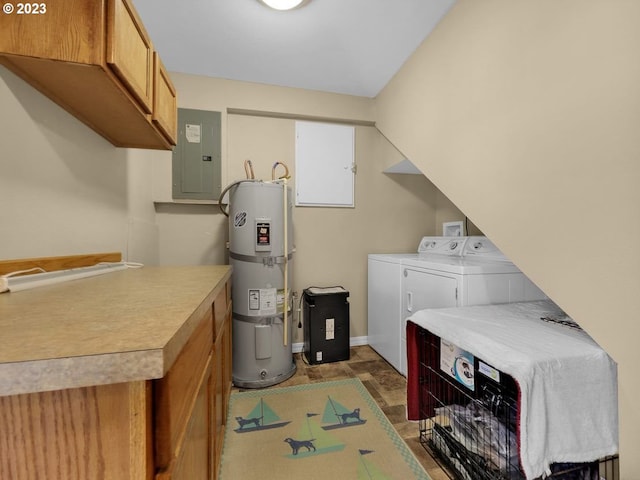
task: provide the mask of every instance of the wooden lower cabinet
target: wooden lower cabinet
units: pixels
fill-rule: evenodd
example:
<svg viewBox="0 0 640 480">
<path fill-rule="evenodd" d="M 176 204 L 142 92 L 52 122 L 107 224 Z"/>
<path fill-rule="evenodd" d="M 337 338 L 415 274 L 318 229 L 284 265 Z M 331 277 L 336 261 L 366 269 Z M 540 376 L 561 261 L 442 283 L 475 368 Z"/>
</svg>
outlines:
<svg viewBox="0 0 640 480">
<path fill-rule="evenodd" d="M 217 478 L 231 387 L 231 319 L 230 285 L 227 281 L 211 308 L 207 309 L 166 375 L 160 379 L 122 383 L 0 397 L 0 479 L 23 480 L 209 480 Z"/>
<path fill-rule="evenodd" d="M 212 357 L 210 356 L 207 362 L 204 373 L 199 383 L 199 388 L 196 395 L 191 414 L 186 423 L 184 433 L 175 456 L 171 461 L 169 469 L 157 475 L 157 480 L 170 480 L 211 479 L 214 465 L 210 455 L 213 438 L 211 428 L 211 414 L 210 387 L 212 379 Z"/>
<path fill-rule="evenodd" d="M 211 453 L 215 470 L 213 478 L 217 478 L 217 472 L 221 457 L 222 447 L 224 436 L 224 430 L 226 418 L 226 408 L 224 383 L 222 375 L 212 380 L 212 401 L 213 405 L 212 408 L 214 413 L 211 423 L 213 435 L 213 441 L 211 447 Z M 222 372 L 224 363 L 224 341 L 226 337 L 221 334 L 214 345 L 214 355 L 216 371 Z"/>
<path fill-rule="evenodd" d="M 211 480 L 217 478 L 222 451 L 231 385 L 231 315 L 230 286 L 228 283 L 217 296 L 211 309 L 212 317 L 202 322 L 166 376 L 156 383 L 156 464 L 162 468 L 156 480 Z"/>
<path fill-rule="evenodd" d="M 15 480 L 53 479 L 58 480 L 102 480 L 129 479 L 144 480 L 153 478 L 153 469 L 151 435 L 150 383 L 143 381 L 0 397 L 0 479 Z"/>
<path fill-rule="evenodd" d="M 213 350 L 215 370 L 218 374 L 212 380 L 212 412 L 212 423 L 213 441 L 211 445 L 211 456 L 213 460 L 214 471 L 211 478 L 217 480 L 221 458 L 232 382 L 232 365 L 231 361 L 232 347 L 231 329 L 232 323 L 231 314 L 230 288 L 226 293 L 227 297 L 224 301 L 225 309 L 219 309 L 219 315 L 224 315 L 226 321 L 219 324 Z M 220 296 L 217 301 L 223 302 Z"/>
</svg>

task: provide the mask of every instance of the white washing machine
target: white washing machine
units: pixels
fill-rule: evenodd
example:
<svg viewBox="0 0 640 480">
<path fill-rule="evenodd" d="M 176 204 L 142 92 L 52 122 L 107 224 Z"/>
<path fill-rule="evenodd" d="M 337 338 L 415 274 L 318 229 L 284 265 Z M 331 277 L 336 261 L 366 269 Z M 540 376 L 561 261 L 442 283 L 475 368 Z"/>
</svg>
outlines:
<svg viewBox="0 0 640 480">
<path fill-rule="evenodd" d="M 386 255 L 386 262 L 382 259 L 385 255 L 369 255 L 369 344 L 402 374 L 406 376 L 406 318 L 420 309 L 500 303 L 541 299 L 547 297 L 536 286 L 485 237 L 424 237 L 419 244 L 418 254 Z"/>
<path fill-rule="evenodd" d="M 402 305 L 402 261 L 417 260 L 422 254 L 419 248 L 417 253 L 387 254 L 368 254 L 368 342 L 379 354 L 393 365 L 398 371 L 401 367 L 399 360 L 399 351 L 401 339 Z M 454 249 L 458 255 L 462 255 L 463 237 L 424 237 L 420 244 L 424 244 L 421 250 L 430 251 L 441 251 L 459 243 Z M 431 239 L 428 243 L 425 239 Z"/>
</svg>

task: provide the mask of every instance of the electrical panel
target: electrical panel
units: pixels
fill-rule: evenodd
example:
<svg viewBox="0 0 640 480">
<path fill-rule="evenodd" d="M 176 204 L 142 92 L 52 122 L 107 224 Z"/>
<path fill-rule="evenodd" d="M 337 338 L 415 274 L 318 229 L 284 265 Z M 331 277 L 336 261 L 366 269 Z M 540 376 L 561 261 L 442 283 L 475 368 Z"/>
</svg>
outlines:
<svg viewBox="0 0 640 480">
<path fill-rule="evenodd" d="M 221 190 L 221 112 L 178 108 L 178 141 L 173 151 L 172 164 L 172 198 L 177 199 L 210 200 L 218 200 Z"/>
</svg>

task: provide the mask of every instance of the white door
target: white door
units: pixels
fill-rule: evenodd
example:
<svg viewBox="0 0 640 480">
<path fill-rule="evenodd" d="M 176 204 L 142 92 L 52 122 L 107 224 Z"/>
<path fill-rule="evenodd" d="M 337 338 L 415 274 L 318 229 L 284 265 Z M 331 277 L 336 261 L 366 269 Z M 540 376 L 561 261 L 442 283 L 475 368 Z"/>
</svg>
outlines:
<svg viewBox="0 0 640 480">
<path fill-rule="evenodd" d="M 402 271 L 402 316 L 403 320 L 401 324 L 401 356 L 400 373 L 406 376 L 407 372 L 406 349 L 406 319 L 415 312 L 428 308 L 442 308 L 458 306 L 458 278 L 454 276 L 449 276 L 442 274 L 406 267 Z"/>
</svg>

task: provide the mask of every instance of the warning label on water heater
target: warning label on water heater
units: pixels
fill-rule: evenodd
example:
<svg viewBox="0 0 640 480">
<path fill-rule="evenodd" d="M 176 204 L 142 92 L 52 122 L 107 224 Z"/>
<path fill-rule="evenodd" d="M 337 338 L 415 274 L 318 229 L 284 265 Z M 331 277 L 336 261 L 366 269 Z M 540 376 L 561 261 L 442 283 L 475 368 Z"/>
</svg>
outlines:
<svg viewBox="0 0 640 480">
<path fill-rule="evenodd" d="M 251 316 L 258 316 L 275 315 L 277 311 L 277 289 L 273 288 L 267 289 L 248 289 L 248 314 Z"/>
</svg>

